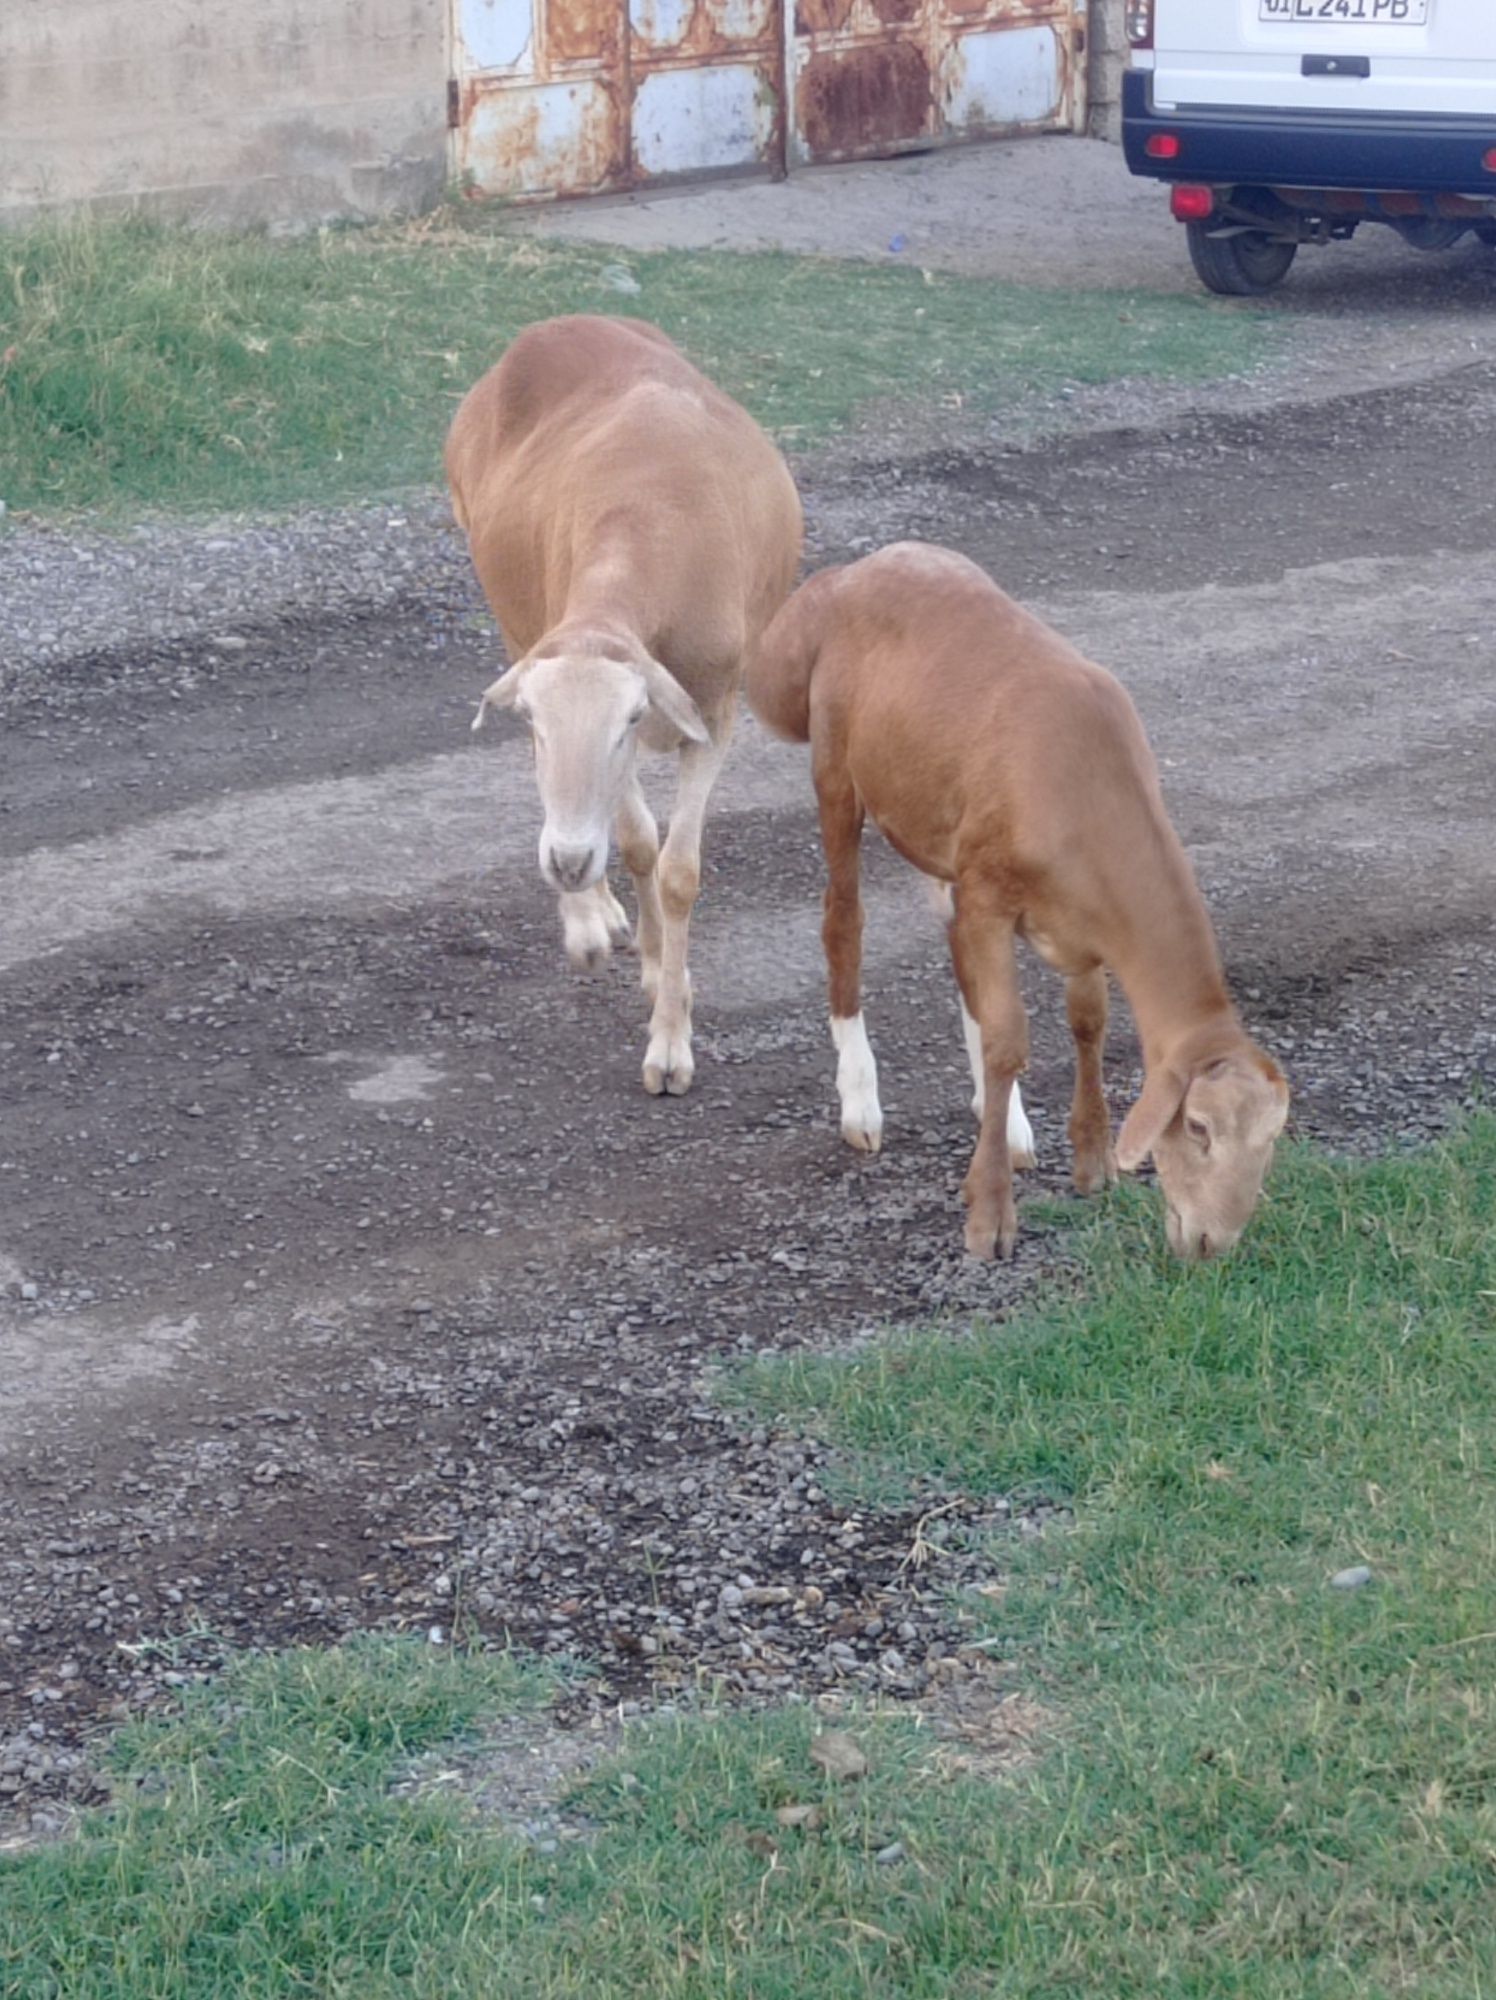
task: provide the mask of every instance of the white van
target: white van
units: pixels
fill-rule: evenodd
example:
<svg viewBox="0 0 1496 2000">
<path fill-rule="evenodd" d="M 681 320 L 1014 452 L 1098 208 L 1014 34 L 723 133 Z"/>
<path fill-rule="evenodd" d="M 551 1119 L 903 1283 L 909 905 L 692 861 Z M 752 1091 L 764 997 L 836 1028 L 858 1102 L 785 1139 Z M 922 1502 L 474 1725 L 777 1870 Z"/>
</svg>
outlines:
<svg viewBox="0 0 1496 2000">
<path fill-rule="evenodd" d="M 1283 280 L 1300 244 L 1347 238 L 1367 220 L 1389 224 L 1417 249 L 1445 249 L 1470 230 L 1496 245 L 1496 0 L 1128 0 L 1125 13 L 1131 64 L 1124 80 L 1123 146 L 1131 172 L 1171 183 L 1171 212 L 1187 225 L 1190 256 L 1202 281 L 1217 293 L 1258 294 Z"/>
</svg>

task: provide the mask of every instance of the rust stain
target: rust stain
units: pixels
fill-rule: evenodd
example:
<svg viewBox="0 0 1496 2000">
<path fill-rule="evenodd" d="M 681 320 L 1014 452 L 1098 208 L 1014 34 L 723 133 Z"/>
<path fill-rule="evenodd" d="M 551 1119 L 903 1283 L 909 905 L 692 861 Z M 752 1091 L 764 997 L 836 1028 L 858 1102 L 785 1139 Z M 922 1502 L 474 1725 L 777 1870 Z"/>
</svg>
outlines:
<svg viewBox="0 0 1496 2000">
<path fill-rule="evenodd" d="M 796 104 L 798 121 L 808 149 L 813 159 L 827 160 L 919 138 L 929 131 L 933 107 L 929 66 L 923 50 L 913 41 L 891 39 L 811 56 L 799 79 Z"/>
<path fill-rule="evenodd" d="M 578 115 L 561 142 L 554 117 L 546 118 L 540 96 L 534 89 L 485 87 L 481 79 L 470 79 L 464 90 L 463 165 L 481 191 L 510 194 L 558 196 L 596 192 L 625 184 L 628 151 L 617 89 L 604 78 L 584 80 L 578 89 L 601 86 L 606 113 L 601 120 Z M 488 99 L 494 115 L 477 120 L 472 114 Z"/>
<path fill-rule="evenodd" d="M 923 0 L 872 0 L 873 9 L 880 22 L 887 26 L 906 25 L 919 19 L 922 9 Z"/>
<path fill-rule="evenodd" d="M 805 38 L 821 34 L 832 34 L 844 29 L 851 18 L 854 0 L 796 0 L 795 27 L 797 36 Z"/>
<path fill-rule="evenodd" d="M 544 9 L 545 52 L 548 61 L 613 63 L 618 60 L 627 21 L 625 0 L 555 0 Z"/>
</svg>

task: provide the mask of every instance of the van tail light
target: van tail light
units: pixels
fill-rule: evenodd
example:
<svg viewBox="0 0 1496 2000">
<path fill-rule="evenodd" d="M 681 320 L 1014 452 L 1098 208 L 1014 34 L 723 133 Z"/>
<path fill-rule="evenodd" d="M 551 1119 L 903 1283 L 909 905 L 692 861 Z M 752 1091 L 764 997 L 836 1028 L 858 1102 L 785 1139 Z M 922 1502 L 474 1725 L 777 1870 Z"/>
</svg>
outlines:
<svg viewBox="0 0 1496 2000">
<path fill-rule="evenodd" d="M 1154 0 L 1127 0 L 1125 12 L 1125 27 L 1128 44 L 1135 49 L 1152 49 L 1154 41 Z"/>
<path fill-rule="evenodd" d="M 1207 220 L 1215 208 L 1214 194 L 1211 187 L 1180 183 L 1172 186 L 1170 196 L 1171 212 L 1175 219 L 1186 222 Z"/>
<path fill-rule="evenodd" d="M 1150 158 L 1165 161 L 1177 160 L 1181 152 L 1181 142 L 1177 134 L 1161 132 L 1152 134 L 1146 140 L 1144 146 L 1145 155 Z"/>
<path fill-rule="evenodd" d="M 1489 172 L 1496 173 L 1496 147 L 1492 147 L 1485 152 L 1482 159 L 1482 165 Z"/>
</svg>

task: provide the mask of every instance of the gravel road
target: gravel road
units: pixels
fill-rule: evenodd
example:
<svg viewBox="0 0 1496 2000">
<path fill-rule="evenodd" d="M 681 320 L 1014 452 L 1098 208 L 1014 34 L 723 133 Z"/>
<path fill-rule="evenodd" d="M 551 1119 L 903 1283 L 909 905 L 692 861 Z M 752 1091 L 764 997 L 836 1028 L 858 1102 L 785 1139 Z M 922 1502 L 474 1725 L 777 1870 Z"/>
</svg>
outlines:
<svg viewBox="0 0 1496 2000">
<path fill-rule="evenodd" d="M 819 863 L 805 760 L 744 725 L 712 818 L 696 947 L 699 1086 L 685 1101 L 650 1101 L 638 1086 L 644 1011 L 627 963 L 590 982 L 569 977 L 532 856 L 537 807 L 519 738 L 469 739 L 466 722 L 496 657 L 460 546 L 433 498 L 334 516 L 100 534 L 13 523 L 0 532 L 0 1354 L 0 1809 L 42 1827 L 90 1788 L 87 1732 L 213 1665 L 225 1645 L 333 1637 L 366 1623 L 514 1638 L 598 1663 L 567 1715 L 684 1697 L 705 1678 L 750 1698 L 864 1689 L 915 1698 L 965 1673 L 944 1593 L 1000 1576 L 1004 1538 L 1043 1532 L 1040 1515 L 917 1493 L 884 1510 L 847 1505 L 819 1447 L 745 1423 L 709 1396 L 712 1368 L 745 1352 L 850 1342 L 888 1322 L 1002 1310 L 1053 1262 L 1053 1240 L 1030 1228 L 1011 1268 L 963 1261 L 957 1190 L 971 1136 L 957 1010 L 939 935 L 903 865 L 869 844 L 868 1014 L 885 1077 L 886 1152 L 870 1162 L 840 1145 L 818 960 Z M 1192 393 L 1129 390 L 957 434 L 901 420 L 800 465 L 817 562 L 913 533 L 964 549 L 1127 680 L 1151 730 L 1249 1022 L 1292 1075 L 1297 1131 L 1365 1150 L 1432 1134 L 1493 1073 L 1492 794 L 1496 765 L 1496 539 L 1490 476 L 1496 369 L 1479 276 L 1460 266 L 1438 305 L 1419 266 L 1419 311 L 1306 307 L 1304 376 Z M 1066 1053 L 1058 991 L 1033 969 L 1038 1190 L 1062 1190 Z M 1354 312 L 1395 367 L 1332 366 Z M 1114 1110 L 1125 1104 L 1135 1058 L 1120 1020 L 1108 1067 Z"/>
</svg>

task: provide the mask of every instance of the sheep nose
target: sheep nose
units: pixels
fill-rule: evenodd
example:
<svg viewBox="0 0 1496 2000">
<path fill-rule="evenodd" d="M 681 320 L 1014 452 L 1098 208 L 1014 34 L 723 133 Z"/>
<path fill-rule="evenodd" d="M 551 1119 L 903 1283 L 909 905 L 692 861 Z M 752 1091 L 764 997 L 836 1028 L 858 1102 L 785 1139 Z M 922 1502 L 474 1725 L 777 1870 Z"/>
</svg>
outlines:
<svg viewBox="0 0 1496 2000">
<path fill-rule="evenodd" d="M 550 872 L 557 886 L 564 890 L 575 891 L 584 886 L 591 871 L 593 859 L 592 849 L 587 846 L 553 847 L 549 853 Z"/>
</svg>

